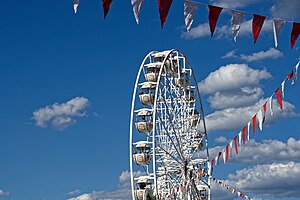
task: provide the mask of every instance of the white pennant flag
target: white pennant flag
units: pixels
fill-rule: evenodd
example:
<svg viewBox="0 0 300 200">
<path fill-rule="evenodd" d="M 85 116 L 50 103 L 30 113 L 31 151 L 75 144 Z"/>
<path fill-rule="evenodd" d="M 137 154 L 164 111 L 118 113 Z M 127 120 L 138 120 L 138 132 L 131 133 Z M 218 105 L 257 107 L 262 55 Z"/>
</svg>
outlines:
<svg viewBox="0 0 300 200">
<path fill-rule="evenodd" d="M 233 142 L 232 139 L 229 145 L 230 149 L 230 157 L 232 157 L 232 150 L 233 146 Z"/>
<path fill-rule="evenodd" d="M 197 7 L 198 7 L 196 3 L 187 1 L 185 0 L 184 3 L 184 12 L 185 22 L 187 30 L 188 31 L 190 31 L 192 25 L 195 12 L 197 11 Z"/>
<path fill-rule="evenodd" d="M 215 166 L 218 165 L 218 154 L 215 158 Z"/>
<path fill-rule="evenodd" d="M 270 109 L 270 113 L 272 117 L 273 114 L 273 94 L 269 99 Z"/>
<path fill-rule="evenodd" d="M 139 17 L 141 8 L 144 0 L 131 0 L 132 5 L 134 14 L 136 21 L 137 24 L 139 24 Z"/>
<path fill-rule="evenodd" d="M 273 19 L 273 29 L 274 35 L 275 47 L 279 46 L 278 45 L 278 41 L 279 35 L 284 25 L 285 21 L 280 19 Z"/>
<path fill-rule="evenodd" d="M 238 137 L 240 146 L 242 145 L 242 132 L 239 132 L 238 136 L 239 138 Z"/>
<path fill-rule="evenodd" d="M 263 113 L 261 109 L 260 109 L 257 114 L 258 121 L 259 123 L 259 127 L 262 132 L 263 126 Z"/>
<path fill-rule="evenodd" d="M 81 0 L 74 0 L 73 7 L 75 14 L 77 13 L 78 8 L 80 1 Z"/>
<path fill-rule="evenodd" d="M 242 20 L 244 13 L 243 13 L 239 11 L 234 11 L 233 9 L 232 14 L 232 32 L 234 37 L 234 41 L 236 42 L 237 36 L 238 36 L 241 25 Z"/>
<path fill-rule="evenodd" d="M 211 174 L 211 163 L 209 162 L 207 162 L 208 172 L 208 174 Z M 198 177 L 198 174 L 197 175 Z"/>
<path fill-rule="evenodd" d="M 248 130 L 247 135 L 247 139 L 249 142 L 250 138 L 250 126 L 251 122 L 249 121 L 247 125 L 247 130 Z"/>
<path fill-rule="evenodd" d="M 300 61 L 296 64 L 295 69 L 295 71 L 294 78 L 292 82 L 293 85 L 297 80 L 298 72 L 298 70 Z"/>
<path fill-rule="evenodd" d="M 226 154 L 224 149 L 223 152 L 222 152 L 224 164 L 226 163 Z"/>
<path fill-rule="evenodd" d="M 284 91 L 286 78 L 281 84 L 282 94 L 282 98 L 284 98 Z"/>
</svg>

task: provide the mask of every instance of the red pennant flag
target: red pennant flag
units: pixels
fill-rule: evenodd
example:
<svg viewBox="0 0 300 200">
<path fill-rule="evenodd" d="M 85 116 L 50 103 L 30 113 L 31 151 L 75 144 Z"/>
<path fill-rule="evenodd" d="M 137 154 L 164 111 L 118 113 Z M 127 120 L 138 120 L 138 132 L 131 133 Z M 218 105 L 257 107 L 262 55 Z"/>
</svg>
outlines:
<svg viewBox="0 0 300 200">
<path fill-rule="evenodd" d="M 278 102 L 280 106 L 281 111 L 282 109 L 282 97 L 280 92 L 280 88 L 278 88 L 275 92 L 277 99 Z"/>
<path fill-rule="evenodd" d="M 265 102 L 265 104 L 263 106 L 264 114 L 263 119 L 263 123 L 265 121 L 266 113 L 266 107 L 267 109 L 266 105 L 267 107 L 267 102 Z"/>
<path fill-rule="evenodd" d="M 286 79 L 289 80 L 293 77 L 294 73 L 294 71 L 292 69 L 291 71 L 288 75 Z"/>
<path fill-rule="evenodd" d="M 300 32 L 300 23 L 293 22 L 293 26 L 291 34 L 291 49 L 293 48 L 295 43 L 296 43 L 298 36 Z"/>
<path fill-rule="evenodd" d="M 216 24 L 218 20 L 220 14 L 223 8 L 215 6 L 209 5 L 208 4 L 209 13 L 209 17 L 208 15 L 209 21 L 211 36 L 212 38 L 216 25 Z"/>
<path fill-rule="evenodd" d="M 102 0 L 103 7 L 104 13 L 104 19 L 105 19 L 110 8 L 112 3 L 112 0 Z"/>
<path fill-rule="evenodd" d="M 253 132 L 255 135 L 256 131 L 256 120 L 257 122 L 256 118 L 256 114 L 255 114 L 252 119 L 253 127 Z"/>
<path fill-rule="evenodd" d="M 235 136 L 234 139 L 234 145 L 236 153 L 237 155 L 238 153 L 237 140 L 237 136 Z"/>
<path fill-rule="evenodd" d="M 247 132 L 246 131 L 246 127 L 243 128 L 243 132 L 242 139 L 244 145 L 246 141 L 246 136 Z"/>
<path fill-rule="evenodd" d="M 214 158 L 211 162 L 211 166 L 214 167 L 215 162 Z"/>
<path fill-rule="evenodd" d="M 225 155 L 226 159 L 225 158 L 226 162 L 228 161 L 229 153 L 229 146 L 227 144 L 225 151 L 226 149 L 225 153 L 226 151 L 226 157 Z"/>
<path fill-rule="evenodd" d="M 163 28 L 168 14 L 172 3 L 172 0 L 158 0 L 158 5 L 160 14 L 161 26 Z"/>
<path fill-rule="evenodd" d="M 266 18 L 265 16 L 261 16 L 259 15 L 253 14 L 252 27 L 252 31 L 254 40 L 254 44 L 255 44 L 257 40 L 261 30 L 264 22 Z"/>
</svg>

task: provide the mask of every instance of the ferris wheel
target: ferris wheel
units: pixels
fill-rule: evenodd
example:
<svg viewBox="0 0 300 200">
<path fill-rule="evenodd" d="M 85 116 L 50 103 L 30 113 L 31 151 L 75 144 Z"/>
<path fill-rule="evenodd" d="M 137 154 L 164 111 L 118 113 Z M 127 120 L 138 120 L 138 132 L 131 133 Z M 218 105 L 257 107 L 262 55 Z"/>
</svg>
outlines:
<svg viewBox="0 0 300 200">
<path fill-rule="evenodd" d="M 206 130 L 204 114 L 198 86 L 192 68 L 183 53 L 177 50 L 167 50 L 169 51 L 158 52 L 154 51 L 149 53 L 143 60 L 138 71 L 133 93 L 130 124 L 130 138 L 129 142 L 130 160 L 131 187 L 133 200 L 156 199 L 189 199 L 210 200 L 210 185 L 211 179 L 204 174 L 210 174 L 211 169 L 209 160 L 208 149 L 208 140 Z"/>
</svg>

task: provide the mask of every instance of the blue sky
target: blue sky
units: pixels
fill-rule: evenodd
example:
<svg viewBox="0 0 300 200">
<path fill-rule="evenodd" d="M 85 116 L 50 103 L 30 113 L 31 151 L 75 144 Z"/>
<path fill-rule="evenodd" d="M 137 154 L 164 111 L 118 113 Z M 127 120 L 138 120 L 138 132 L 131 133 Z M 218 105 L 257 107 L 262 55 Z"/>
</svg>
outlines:
<svg viewBox="0 0 300 200">
<path fill-rule="evenodd" d="M 140 15 L 140 25 L 136 25 L 131 6 L 130 1 L 114 1 L 105 21 L 100 0 L 92 0 L 88 1 L 82 0 L 77 15 L 73 12 L 72 1 L 2 0 L 0 4 L 0 89 L 1 93 L 0 104 L 0 153 L 1 157 L 0 172 L 0 198 L 10 200 L 61 200 L 68 199 L 77 200 L 120 199 L 120 193 L 126 194 L 128 184 L 129 152 L 128 147 L 130 106 L 135 78 L 140 63 L 146 54 L 153 50 L 179 49 L 186 55 L 192 66 L 199 82 L 206 79 L 210 73 L 217 72 L 221 66 L 231 69 L 235 63 L 241 69 L 259 72 L 264 71 L 270 75 L 252 78 L 255 83 L 242 85 L 251 91 L 247 98 L 253 97 L 252 101 L 218 107 L 218 99 L 208 86 L 203 87 L 208 90 L 203 92 L 204 110 L 211 124 L 208 123 L 210 145 L 213 150 L 238 133 L 247 121 L 247 115 L 243 115 L 259 109 L 262 104 L 256 102 L 270 96 L 297 62 L 299 58 L 299 40 L 292 51 L 289 47 L 291 24 L 287 23 L 280 36 L 278 49 L 272 49 L 274 45 L 272 30 L 266 24 L 255 46 L 249 30 L 244 29 L 235 44 L 229 32 L 231 16 L 225 12 L 221 14 L 213 39 L 207 33 L 207 8 L 200 6 L 195 16 L 195 20 L 190 33 L 186 33 L 184 24 L 182 0 L 173 2 L 165 27 L 161 29 L 156 1 L 145 1 Z M 228 179 L 228 173 L 233 174 L 229 179 L 232 184 L 242 191 L 264 199 L 289 198 L 300 199 L 298 189 L 300 173 L 296 171 L 288 171 L 292 177 L 281 177 L 270 168 L 300 170 L 299 127 L 299 83 L 291 86 L 287 83 L 285 99 L 288 103 L 285 112 L 277 114 L 277 118 L 270 121 L 249 145 L 244 154 L 234 158 L 232 162 L 215 169 L 215 177 L 221 179 Z M 282 0 L 273 0 L 261 2 L 256 0 L 232 1 L 211 0 L 210 3 L 219 4 L 246 11 L 300 21 L 300 15 L 296 12 L 300 5 L 296 0 L 286 2 Z M 279 191 L 277 184 L 271 189 L 270 178 L 263 179 L 264 193 L 241 182 L 247 173 L 262 170 L 266 177 L 274 177 L 274 182 L 284 184 L 286 193 Z M 225 128 L 213 124 L 220 116 L 215 113 L 230 109 L 240 121 Z M 244 95 L 239 86 L 229 92 L 218 87 L 221 97 Z M 226 193 L 216 188 L 216 199 L 234 199 Z M 255 153 L 265 155 L 257 160 L 252 157 L 251 149 L 261 149 Z M 246 14 L 244 21 L 251 20 L 251 16 Z M 245 76 L 245 71 L 241 70 L 241 77 Z M 240 170 L 237 176 L 236 170 Z"/>
</svg>

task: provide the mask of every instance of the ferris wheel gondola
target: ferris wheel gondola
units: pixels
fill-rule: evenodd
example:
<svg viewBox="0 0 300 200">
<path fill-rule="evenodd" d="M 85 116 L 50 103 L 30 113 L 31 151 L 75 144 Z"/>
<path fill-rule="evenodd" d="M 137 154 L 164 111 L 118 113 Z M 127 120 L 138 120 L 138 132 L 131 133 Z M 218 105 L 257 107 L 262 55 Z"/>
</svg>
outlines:
<svg viewBox="0 0 300 200">
<path fill-rule="evenodd" d="M 210 200 L 210 179 L 202 174 L 210 173 L 208 149 L 208 142 L 206 130 L 204 114 L 199 91 L 193 70 L 186 58 L 179 50 L 169 50 L 161 52 L 150 52 L 144 59 L 140 66 L 136 80 L 133 94 L 130 124 L 130 139 L 129 143 L 130 157 L 130 166 L 132 197 L 133 200 L 153 199 L 189 199 Z"/>
</svg>

